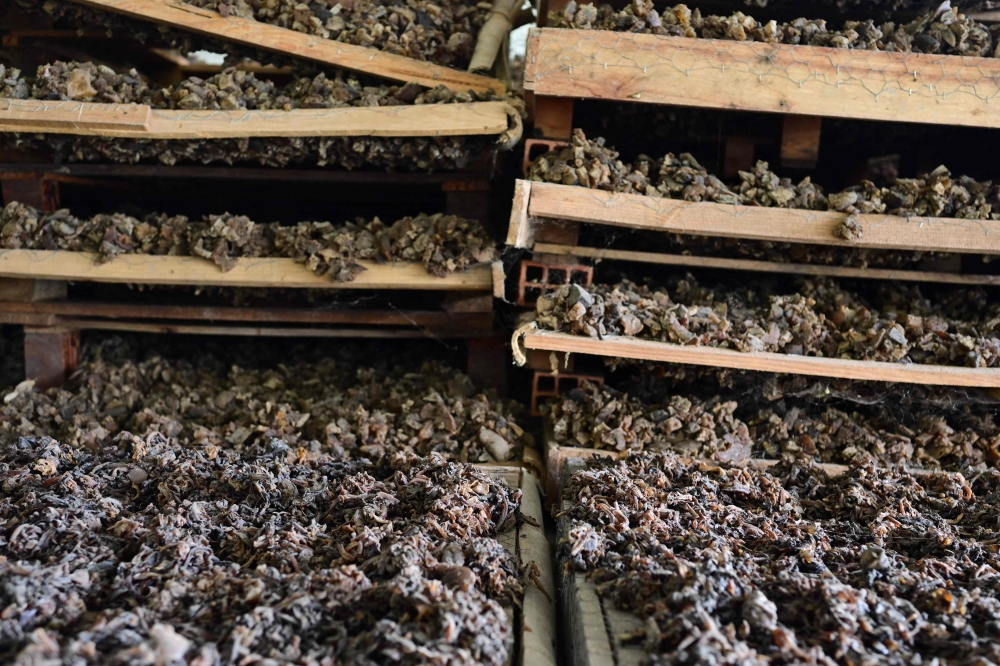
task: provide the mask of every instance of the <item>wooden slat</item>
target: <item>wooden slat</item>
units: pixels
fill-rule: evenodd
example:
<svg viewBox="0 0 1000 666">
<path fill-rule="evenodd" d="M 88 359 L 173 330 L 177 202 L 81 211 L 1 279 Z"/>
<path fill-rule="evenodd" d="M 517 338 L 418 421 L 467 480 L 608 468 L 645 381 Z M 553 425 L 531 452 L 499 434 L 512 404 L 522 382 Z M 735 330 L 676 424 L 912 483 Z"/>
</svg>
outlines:
<svg viewBox="0 0 1000 666">
<path fill-rule="evenodd" d="M 481 337 L 489 333 L 481 330 L 464 330 L 458 327 L 444 329 L 432 328 L 414 328 L 410 329 L 392 328 L 331 328 L 289 327 L 232 326 L 191 323 L 155 323 L 93 319 L 60 318 L 57 323 L 60 328 L 68 330 L 93 330 L 159 334 L 199 335 L 253 337 L 284 337 L 405 339 L 422 338 L 452 338 Z M 0 312 L 0 324 L 18 324 L 26 326 L 39 325 L 46 329 L 50 324 L 33 324 L 29 315 L 7 315 Z"/>
<path fill-rule="evenodd" d="M 522 566 L 533 562 L 537 565 L 539 573 L 537 581 L 544 591 L 530 581 L 525 581 L 525 591 L 522 614 L 521 666 L 555 666 L 557 662 L 556 647 L 557 633 L 554 603 L 556 592 L 553 570 L 552 556 L 544 527 L 544 515 L 538 479 L 530 473 L 522 471 L 520 487 L 523 493 L 521 509 L 522 514 L 532 519 L 535 524 L 525 523 L 520 526 L 518 537 L 518 554 Z"/>
<path fill-rule="evenodd" d="M 107 137 L 181 140 L 253 137 L 370 136 L 401 136 L 488 135 L 504 133 L 508 126 L 505 102 L 495 102 L 323 109 L 267 110 L 155 110 L 145 105 L 125 104 L 121 105 L 80 102 L 0 99 L 0 131 L 17 132 L 38 132 Z"/>
<path fill-rule="evenodd" d="M 1000 221 L 863 215 L 857 216 L 864 236 L 855 242 L 835 237 L 834 231 L 848 216 L 844 213 L 731 205 L 657 198 L 638 194 L 621 194 L 573 186 L 536 182 L 531 185 L 528 215 L 540 217 L 601 224 L 629 228 L 708 236 L 715 236 L 848 247 L 995 254 L 1000 253 Z"/>
<path fill-rule="evenodd" d="M 5 185 L 18 178 L 35 178 L 44 174 L 44 182 L 65 177 L 109 178 L 187 178 L 250 181 L 321 182 L 335 184 L 383 184 L 397 186 L 471 187 L 475 182 L 487 182 L 488 173 L 478 168 L 479 164 L 470 165 L 469 169 L 458 172 L 432 172 L 340 171 L 321 168 L 290 168 L 254 167 L 144 164 L 46 163 L 9 163 L 0 163 L 0 179 Z"/>
<path fill-rule="evenodd" d="M 316 308 L 286 307 L 171 305 L 140 303 L 113 303 L 80 301 L 19 302 L 0 302 L 0 314 L 52 317 L 53 326 L 60 318 L 77 317 L 143 320 L 182 320 L 212 322 L 248 322 L 292 324 L 347 324 L 371 326 L 455 327 L 472 328 L 483 331 L 491 329 L 493 322 L 493 312 L 475 313 L 453 313 L 430 311 L 396 310 L 373 310 L 350 308 Z M 0 277 L 0 288 L 4 279 Z"/>
<path fill-rule="evenodd" d="M 522 492 L 521 514 L 535 521 L 537 526 L 526 523 L 498 535 L 497 539 L 509 550 L 516 554 L 522 564 L 536 563 L 540 572 L 539 581 L 550 596 L 555 594 L 551 551 L 544 529 L 544 516 L 537 478 L 524 467 L 510 464 L 482 463 L 475 465 L 495 477 L 502 479 L 512 488 L 519 488 Z M 520 610 L 517 626 L 519 637 L 519 653 L 513 662 L 519 666 L 557 666 L 555 643 L 557 635 L 555 620 L 555 607 L 552 599 L 530 581 L 525 581 L 525 591 Z"/>
<path fill-rule="evenodd" d="M 203 258 L 182 256 L 123 255 L 106 264 L 95 264 L 95 254 L 64 251 L 1 250 L 0 255 L 0 276 L 40 279 L 54 279 L 76 281 L 204 286 L 353 289 L 446 290 L 492 291 L 492 272 L 489 264 L 475 266 L 466 271 L 439 278 L 429 273 L 422 264 L 410 263 L 377 264 L 372 262 L 358 262 L 367 269 L 352 282 L 336 282 L 332 278 L 317 275 L 292 259 L 282 258 L 262 258 L 238 259 L 234 268 L 227 272 Z"/>
<path fill-rule="evenodd" d="M 855 279 L 867 279 L 969 285 L 1000 285 L 1000 275 L 974 275 L 933 271 L 846 267 L 817 264 L 808 264 L 773 262 L 749 259 L 738 259 L 632 251 L 538 243 L 534 243 L 534 252 L 590 258 L 597 261 L 618 260 L 695 268 L 705 268 L 761 272 L 793 275 L 824 276 Z"/>
<path fill-rule="evenodd" d="M 781 163 L 783 167 L 813 169 L 819 157 L 822 128 L 822 118 L 811 116 L 802 116 L 789 114 L 784 116 L 781 143 Z"/>
<path fill-rule="evenodd" d="M 533 229 L 527 217 L 528 206 L 533 182 L 525 180 L 516 180 L 508 231 L 507 244 L 521 248 L 530 248 L 534 241 Z"/>
<path fill-rule="evenodd" d="M 778 373 L 785 373 L 871 381 L 978 387 L 1000 387 L 1000 368 L 975 368 L 868 361 L 800 356 L 768 352 L 746 353 L 723 348 L 678 345 L 664 342 L 615 336 L 598 339 L 551 331 L 527 332 L 522 338 L 525 348 L 674 363 Z"/>
<path fill-rule="evenodd" d="M 1000 127 L 1000 61 L 1000 59 L 908 53 L 898 53 L 732 41 L 682 38 L 620 32 L 558 29 L 532 29 L 528 41 L 524 88 L 540 95 L 575 98 L 603 99 L 711 108 L 799 114 L 817 116 L 991 127 Z"/>
<path fill-rule="evenodd" d="M 415 82 L 428 87 L 443 85 L 457 91 L 494 92 L 501 95 L 505 93 L 505 85 L 500 81 L 450 68 L 381 51 L 377 49 L 334 41 L 265 23 L 233 16 L 223 17 L 215 12 L 169 0 L 71 0 L 99 10 L 112 11 L 132 18 L 151 22 L 293 57 L 299 57 L 400 82 Z"/>
</svg>

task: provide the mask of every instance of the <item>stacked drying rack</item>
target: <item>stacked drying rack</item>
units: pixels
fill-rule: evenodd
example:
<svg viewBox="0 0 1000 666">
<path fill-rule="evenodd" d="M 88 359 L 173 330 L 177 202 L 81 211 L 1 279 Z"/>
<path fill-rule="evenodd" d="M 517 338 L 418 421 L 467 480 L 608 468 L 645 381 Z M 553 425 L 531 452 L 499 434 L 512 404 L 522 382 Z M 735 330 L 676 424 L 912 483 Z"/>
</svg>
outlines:
<svg viewBox="0 0 1000 666">
<path fill-rule="evenodd" d="M 535 128 L 546 146 L 569 140 L 575 99 L 617 101 L 784 114 L 782 160 L 807 164 L 818 156 L 822 117 L 1000 128 L 1000 59 L 870 51 L 674 37 L 595 30 L 540 28 L 530 31 L 526 55 L 525 90 L 534 96 Z M 580 258 L 803 275 L 975 285 L 1000 285 L 1000 276 L 917 270 L 855 268 L 629 251 L 579 246 L 580 223 L 670 233 L 862 248 L 984 254 L 1000 254 L 1000 221 L 860 215 L 861 236 L 857 241 L 837 238 L 833 231 L 849 214 L 660 199 L 638 194 L 620 194 L 573 186 L 518 180 L 507 243 L 571 266 Z M 1000 387 L 1000 373 L 997 369 L 910 365 L 688 346 L 624 337 L 594 339 L 552 331 L 531 331 L 516 337 L 527 351 L 558 352 L 838 378 L 975 387 Z"/>
<path fill-rule="evenodd" d="M 0 322 L 24 326 L 27 373 L 43 386 L 59 384 L 75 366 L 81 329 L 227 335 L 340 337 L 433 337 L 469 339 L 469 371 L 480 384 L 503 385 L 502 343 L 494 331 L 492 299 L 499 267 L 483 265 L 441 279 L 431 275 L 419 263 L 365 264 L 366 271 L 353 282 L 339 283 L 316 275 L 290 258 L 242 259 L 228 272 L 193 257 L 128 255 L 100 266 L 86 253 L 62 251 L 0 250 Z M 153 109 L 145 105 L 0 99 L 0 132 L 40 133 L 128 139 L 212 139 L 314 137 L 398 137 L 491 136 L 510 148 L 520 137 L 520 116 L 503 101 L 452 104 L 280 111 L 252 110 L 175 111 Z M 4 197 L 50 212 L 60 207 L 60 183 L 115 188 L 125 179 L 199 179 L 255 182 L 313 182 L 323 185 L 400 186 L 443 194 L 446 212 L 486 220 L 490 188 L 486 160 L 461 171 L 422 173 L 136 164 L 56 163 L 52 160 L 5 150 L 0 168 Z M 397 83 L 415 82 L 427 87 L 443 85 L 460 92 L 494 93 L 501 100 L 507 88 L 503 81 L 365 47 L 323 39 L 289 29 L 164 0 L 72 0 L 88 8 L 229 43 L 369 75 Z M 77 282 L 269 288 L 377 290 L 402 293 L 403 305 L 385 309 L 274 307 L 210 307 L 193 302 L 180 305 L 75 301 L 67 296 L 67 284 Z M 5 47 L 60 37 L 58 30 L 14 29 L 4 33 Z M 405 305 L 406 294 L 444 293 L 441 309 Z M 80 38 L 108 39 L 107 35 L 77 34 Z M 186 76 L 191 63 L 179 63 Z"/>
</svg>

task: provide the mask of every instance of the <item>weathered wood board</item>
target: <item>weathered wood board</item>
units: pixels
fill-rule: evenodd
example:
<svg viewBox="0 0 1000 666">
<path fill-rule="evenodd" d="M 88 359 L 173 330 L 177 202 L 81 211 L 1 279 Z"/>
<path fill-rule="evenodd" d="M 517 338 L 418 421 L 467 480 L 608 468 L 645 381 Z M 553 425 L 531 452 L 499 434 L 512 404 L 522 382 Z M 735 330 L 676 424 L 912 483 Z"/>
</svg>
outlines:
<svg viewBox="0 0 1000 666">
<path fill-rule="evenodd" d="M 460 92 L 471 90 L 478 92 L 492 91 L 500 95 L 505 93 L 505 85 L 500 81 L 435 64 L 381 51 L 374 48 L 344 43 L 270 24 L 232 16 L 224 17 L 219 13 L 174 0 L 71 0 L 98 10 L 115 12 L 131 18 L 155 23 L 293 57 L 304 58 L 346 69 L 405 83 L 416 82 L 428 87 L 443 85 Z"/>
<path fill-rule="evenodd" d="M 534 251 L 539 253 L 592 259 L 596 262 L 611 260 L 629 261 L 698 269 L 703 268 L 757 272 L 787 275 L 822 276 L 846 279 L 866 279 L 964 285 L 1000 285 L 1000 275 L 966 274 L 929 270 L 890 269 L 850 267 L 822 264 L 783 263 L 751 259 L 741 259 L 636 251 L 539 243 L 534 243 Z"/>
<path fill-rule="evenodd" d="M 111 104 L 70 101 L 24 100 L 0 98 L 0 132 L 48 133 L 123 138 L 182 140 L 218 139 L 253 137 L 310 137 L 365 136 L 396 137 L 425 136 L 498 135 L 508 130 L 507 105 L 503 102 L 484 102 L 319 109 L 267 110 L 164 110 L 138 104 Z"/>
<path fill-rule="evenodd" d="M 555 585 L 551 549 L 544 530 L 544 515 L 538 478 L 523 467 L 483 466 L 489 473 L 506 480 L 511 487 L 520 488 L 523 494 L 521 509 L 523 515 L 531 519 L 535 524 L 527 522 L 507 533 L 499 535 L 498 540 L 516 554 L 522 566 L 534 564 L 538 570 L 537 585 L 527 580 L 521 609 L 514 611 L 514 623 L 518 630 L 517 654 L 514 663 L 520 666 L 557 666 L 556 647 Z"/>
<path fill-rule="evenodd" d="M 596 99 L 815 116 L 989 127 L 1000 126 L 1000 59 L 989 58 L 891 52 L 674 37 L 606 31 L 535 28 L 528 38 L 524 88 L 539 96 Z"/>
<path fill-rule="evenodd" d="M 861 228 L 861 236 L 856 240 L 846 240 L 836 235 L 837 228 L 850 216 L 846 213 L 746 206 L 657 198 L 640 194 L 623 194 L 568 185 L 519 181 L 514 203 L 528 202 L 513 210 L 507 244 L 530 249 L 533 245 L 539 219 L 591 223 L 639 230 L 781 242 L 804 243 L 853 248 L 1000 254 L 1000 221 L 870 215 L 854 216 Z"/>
<path fill-rule="evenodd" d="M 476 265 L 465 271 L 439 278 L 428 272 L 422 264 L 407 262 L 381 264 L 364 261 L 358 262 L 367 269 L 350 282 L 338 282 L 327 276 L 320 276 L 290 258 L 237 258 L 235 267 L 225 272 L 208 260 L 197 257 L 130 254 L 118 256 L 108 263 L 97 264 L 93 253 L 62 251 L 22 250 L 0 250 L 0 277 L 98 282 L 203 286 L 350 289 L 434 290 L 493 292 L 493 273 L 490 264 Z"/>
<path fill-rule="evenodd" d="M 552 331 L 531 331 L 523 334 L 523 344 L 526 349 L 586 354 L 601 356 L 779 373 L 784 373 L 870 381 L 995 388 L 1000 386 L 1000 368 L 971 368 L 965 367 L 898 363 L 804 356 L 767 352 L 746 353 L 724 348 L 680 345 L 664 342 L 619 336 L 611 336 L 600 339 Z M 514 335 L 514 345 L 518 344 L 517 338 L 523 331 Z"/>
</svg>

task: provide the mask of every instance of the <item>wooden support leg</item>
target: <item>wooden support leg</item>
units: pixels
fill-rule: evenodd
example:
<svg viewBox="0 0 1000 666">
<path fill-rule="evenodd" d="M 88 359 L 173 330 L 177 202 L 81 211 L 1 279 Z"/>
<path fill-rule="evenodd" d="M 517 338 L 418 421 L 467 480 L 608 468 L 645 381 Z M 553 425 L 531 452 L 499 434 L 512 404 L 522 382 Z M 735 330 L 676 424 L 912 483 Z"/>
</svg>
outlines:
<svg viewBox="0 0 1000 666">
<path fill-rule="evenodd" d="M 572 137 L 573 121 L 573 112 L 574 100 L 570 98 L 562 98 L 539 96 L 535 95 L 534 100 L 534 134 L 536 138 L 541 138 L 561 140 L 568 140 Z"/>
<path fill-rule="evenodd" d="M 59 191 L 58 182 L 44 179 L 43 174 L 12 174 L 8 173 L 3 175 L 2 186 L 3 199 L 5 205 L 15 201 L 28 205 L 47 212 L 51 212 L 59 209 Z"/>
<path fill-rule="evenodd" d="M 505 339 L 495 338 L 472 338 L 467 341 L 468 353 L 467 374 L 476 386 L 482 389 L 494 389 L 499 397 L 506 398 L 508 391 L 508 373 L 510 362 L 508 358 L 507 345 Z"/>
<path fill-rule="evenodd" d="M 811 116 L 786 115 L 784 119 L 781 148 L 781 158 L 782 166 L 796 168 L 815 168 L 819 155 L 822 118 Z"/>
<path fill-rule="evenodd" d="M 727 179 L 733 178 L 741 171 L 750 171 L 754 165 L 755 151 L 755 144 L 746 137 L 729 137 L 725 142 L 724 153 L 723 176 Z"/>
<path fill-rule="evenodd" d="M 25 327 L 24 350 L 26 378 L 35 380 L 36 386 L 43 389 L 62 385 L 77 366 L 79 353 L 79 331 L 50 328 L 37 328 Z"/>
<path fill-rule="evenodd" d="M 491 234 L 493 230 L 489 217 L 490 203 L 490 189 L 488 180 L 480 181 L 451 181 L 442 183 L 442 190 L 445 194 L 445 213 L 479 221 Z"/>
</svg>

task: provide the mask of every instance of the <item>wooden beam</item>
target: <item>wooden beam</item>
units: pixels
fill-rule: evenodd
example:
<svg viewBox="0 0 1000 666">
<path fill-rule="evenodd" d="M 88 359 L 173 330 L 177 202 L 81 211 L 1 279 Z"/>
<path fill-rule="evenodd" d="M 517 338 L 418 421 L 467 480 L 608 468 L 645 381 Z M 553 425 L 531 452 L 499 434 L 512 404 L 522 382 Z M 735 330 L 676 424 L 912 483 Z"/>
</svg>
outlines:
<svg viewBox="0 0 1000 666">
<path fill-rule="evenodd" d="M 317 275 L 291 258 L 237 258 L 235 267 L 226 273 L 206 259 L 184 256 L 122 255 L 105 264 L 95 264 L 95 254 L 69 251 L 0 250 L 0 277 L 12 277 L 97 282 L 204 286 L 345 289 L 369 289 L 475 291 L 492 292 L 492 270 L 489 264 L 475 266 L 465 271 L 439 278 L 428 272 L 422 264 L 406 262 L 383 264 L 363 261 L 359 263 L 367 269 L 350 282 L 338 282 L 329 277 Z"/>
<path fill-rule="evenodd" d="M 471 181 L 480 181 L 486 177 L 485 164 L 478 163 L 466 170 L 458 172 L 398 172 L 376 171 L 341 171 L 325 169 L 254 167 L 183 165 L 100 163 L 23 163 L 0 162 L 0 180 L 43 176 L 46 180 L 82 177 L 96 179 L 149 178 L 183 179 L 188 178 L 251 181 L 315 182 L 342 184 L 409 186 L 436 186 L 443 190 L 445 185 L 451 183 L 460 188 Z"/>
<path fill-rule="evenodd" d="M 534 137 L 539 138 L 562 140 L 569 140 L 572 134 L 573 122 L 574 100 L 570 98 L 563 98 L 534 95 Z"/>
<path fill-rule="evenodd" d="M 773 262 L 749 259 L 738 259 L 657 253 L 537 243 L 533 246 L 535 252 L 591 258 L 597 261 L 617 260 L 694 268 L 704 268 L 747 271 L 794 275 L 821 276 L 854 279 L 870 279 L 948 284 L 996 286 L 1000 284 L 1000 275 L 973 275 L 936 271 L 846 267 L 817 264 L 806 264 Z"/>
<path fill-rule="evenodd" d="M 26 379 L 34 380 L 37 388 L 42 389 L 60 386 L 77 366 L 79 353 L 79 331 L 60 328 L 34 328 L 26 327 L 24 333 L 24 355 Z"/>
<path fill-rule="evenodd" d="M 194 323 L 159 323 L 82 319 L 68 319 L 59 325 L 77 332 L 81 330 L 93 330 L 146 333 L 254 337 L 284 337 L 408 339 L 419 338 L 454 338 L 481 337 L 490 332 L 479 330 L 448 329 L 348 328 L 259 327 L 255 326 L 230 326 Z"/>
<path fill-rule="evenodd" d="M 215 12 L 171 0 L 71 0 L 95 9 L 115 12 L 131 18 L 155 23 L 293 57 L 304 58 L 341 68 L 364 73 L 398 82 L 415 82 L 428 87 L 442 85 L 457 91 L 493 92 L 503 96 L 507 87 L 500 81 L 435 64 L 381 51 L 374 48 L 349 44 L 327 39 L 262 22 L 232 16 L 224 17 Z"/>
<path fill-rule="evenodd" d="M 47 302 L 0 302 L 0 315 L 51 317 L 50 325 L 55 325 L 63 318 L 77 317 L 144 320 L 180 320 L 214 322 L 235 322 L 319 324 L 347 324 L 371 326 L 459 327 L 489 330 L 493 325 L 493 312 L 456 313 L 429 311 L 397 310 L 373 310 L 353 308 L 329 308 L 175 305 L 124 302 L 112 303 L 79 300 Z"/>
<path fill-rule="evenodd" d="M 508 228 L 507 245 L 522 248 L 531 248 L 534 243 L 534 229 L 527 217 L 532 182 L 527 180 L 516 180 L 510 219 Z"/>
<path fill-rule="evenodd" d="M 467 343 L 467 356 L 466 373 L 475 385 L 481 389 L 495 389 L 499 398 L 506 399 L 508 392 L 508 368 L 509 364 L 506 339 L 499 337 L 486 337 L 484 338 L 470 338 Z"/>
<path fill-rule="evenodd" d="M 813 116 L 786 115 L 783 120 L 783 126 L 781 146 L 781 160 L 782 166 L 792 168 L 814 168 L 819 157 L 822 123 L 822 118 Z"/>
<path fill-rule="evenodd" d="M 572 186 L 536 182 L 531 185 L 527 215 L 529 220 L 533 217 L 551 218 L 629 228 L 687 234 L 799 243 L 809 243 L 843 247 L 1000 254 L 1000 221 L 867 215 L 857 216 L 863 236 L 854 242 L 834 236 L 835 229 L 849 216 L 845 213 L 730 205 L 657 198 L 638 194 L 622 194 Z"/>
<path fill-rule="evenodd" d="M 490 135 L 504 133 L 508 127 L 506 104 L 502 102 L 486 102 L 323 109 L 265 110 L 155 110 L 146 105 L 89 103 L 85 102 L 0 99 L 0 131 L 19 132 L 37 132 L 125 138 L 164 139 L 217 139 L 246 137 L 397 136 Z"/>
<path fill-rule="evenodd" d="M 643 339 L 616 336 L 599 339 L 551 331 L 536 331 L 523 334 L 524 348 L 693 365 L 871 381 L 977 387 L 1000 387 L 1000 368 L 975 368 L 853 360 L 792 355 L 768 352 L 746 353 L 724 348 L 680 345 Z"/>
<path fill-rule="evenodd" d="M 1 175 L 3 200 L 4 204 L 17 201 L 47 212 L 53 212 L 59 208 L 59 182 L 46 177 L 49 174 L 37 173 L 5 173 Z"/>
<path fill-rule="evenodd" d="M 754 161 L 756 153 L 756 145 L 749 137 L 733 136 L 726 139 L 724 144 L 723 177 L 728 179 L 736 177 L 739 171 L 750 171 L 754 165 Z"/>
<path fill-rule="evenodd" d="M 890 52 L 673 37 L 619 32 L 544 28 L 532 30 L 528 40 L 524 88 L 540 95 L 821 116 L 1000 128 L 1000 59 L 990 58 Z"/>
</svg>

